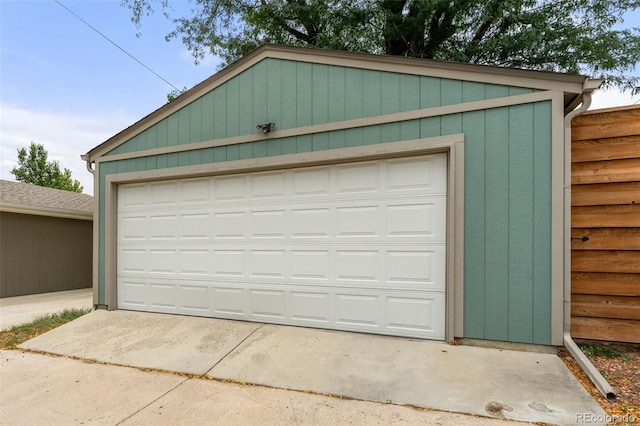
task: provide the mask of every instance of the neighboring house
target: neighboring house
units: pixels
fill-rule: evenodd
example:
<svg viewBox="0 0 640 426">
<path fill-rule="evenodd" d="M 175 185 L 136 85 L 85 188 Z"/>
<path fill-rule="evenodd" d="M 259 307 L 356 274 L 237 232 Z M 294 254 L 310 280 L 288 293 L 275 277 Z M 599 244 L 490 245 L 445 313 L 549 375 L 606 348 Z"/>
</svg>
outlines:
<svg viewBox="0 0 640 426">
<path fill-rule="evenodd" d="M 225 318 L 451 341 L 457 337 L 561 346 L 568 305 L 563 306 L 563 295 L 568 287 L 570 239 L 566 149 L 570 140 L 569 113 L 601 83 L 581 76 L 332 51 L 264 45 L 82 156 L 96 170 L 95 302 L 99 307 Z"/>
<path fill-rule="evenodd" d="M 640 343 L 640 105 L 590 111 L 572 121 L 572 237 L 572 329 L 573 336 L 582 338 Z"/>
<path fill-rule="evenodd" d="M 0 297 L 7 297 L 92 287 L 92 246 L 93 196 L 28 184 L 0 180 Z"/>
</svg>

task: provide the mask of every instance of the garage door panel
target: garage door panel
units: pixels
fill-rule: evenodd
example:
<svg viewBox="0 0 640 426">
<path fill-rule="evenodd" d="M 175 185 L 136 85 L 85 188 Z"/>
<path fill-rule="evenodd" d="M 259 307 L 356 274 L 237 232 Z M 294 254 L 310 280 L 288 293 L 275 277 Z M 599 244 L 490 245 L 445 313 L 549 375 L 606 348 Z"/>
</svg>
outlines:
<svg viewBox="0 0 640 426">
<path fill-rule="evenodd" d="M 290 195 L 295 198 L 303 197 L 328 195 L 330 193 L 331 183 L 331 169 L 328 167 L 323 167 L 319 168 L 314 168 L 297 170 L 292 172 L 291 175 L 292 186 Z"/>
<path fill-rule="evenodd" d="M 248 320 L 437 339 L 444 339 L 444 302 L 446 251 L 446 155 L 438 155 L 255 173 L 120 186 L 118 190 L 118 308 Z"/>
<path fill-rule="evenodd" d="M 119 204 L 121 207 L 131 209 L 137 207 L 144 207 L 148 202 L 148 197 L 149 193 L 147 185 L 143 184 L 130 184 L 119 189 L 118 196 L 119 200 Z"/>
<path fill-rule="evenodd" d="M 126 217 L 122 217 L 120 221 L 118 230 L 119 234 L 119 243 L 121 244 L 129 240 L 143 240 L 147 239 L 147 216 L 128 216 Z"/>
<path fill-rule="evenodd" d="M 388 297 L 387 304 L 388 328 L 403 333 L 421 333 L 438 334 L 443 324 L 441 324 L 444 313 L 444 294 L 436 294 L 429 298 L 419 298 L 414 295 L 411 297 Z"/>
<path fill-rule="evenodd" d="M 194 315 L 208 315 L 210 311 L 209 300 L 209 296 L 210 288 L 204 284 L 199 285 L 191 284 L 184 284 L 179 286 L 179 304 L 180 309 Z"/>
<path fill-rule="evenodd" d="M 391 287 L 398 288 L 398 287 L 420 289 L 445 290 L 445 271 L 440 267 L 445 261 L 446 252 L 444 245 L 427 250 L 414 247 L 403 247 L 399 250 L 391 250 L 386 253 L 386 278 L 385 282 Z"/>
<path fill-rule="evenodd" d="M 249 316 L 247 311 L 246 313 L 248 292 L 245 288 L 238 288 L 230 286 L 216 288 L 212 288 L 210 305 L 212 308 L 212 316 L 216 316 L 224 318 L 237 319 L 245 319 Z"/>
<path fill-rule="evenodd" d="M 352 288 L 312 286 L 255 284 L 251 285 L 244 282 L 225 282 L 212 287 L 210 282 L 197 285 L 191 282 L 173 286 L 175 293 L 171 290 L 171 280 L 153 280 L 147 284 L 137 281 L 125 280 L 119 298 L 120 305 L 127 309 L 148 311 L 152 307 L 154 312 L 176 313 L 232 319 L 239 319 L 336 329 L 439 339 L 444 338 L 444 292 L 435 292 L 428 295 L 418 292 L 387 290 L 382 291 L 363 288 Z M 152 297 L 152 305 L 148 304 L 148 297 Z"/>
<path fill-rule="evenodd" d="M 313 292 L 291 291 L 290 295 L 291 301 L 291 319 L 301 324 L 307 323 L 315 326 L 322 325 L 329 327 L 332 321 L 332 298 L 330 293 Z"/>
<path fill-rule="evenodd" d="M 336 294 L 336 324 L 344 326 L 348 328 L 355 328 L 360 329 L 365 328 L 372 329 L 376 329 L 380 328 L 379 320 L 381 316 L 379 314 L 381 310 L 380 307 L 379 296 L 375 294 L 355 294 L 348 292 L 340 292 Z"/>
<path fill-rule="evenodd" d="M 340 238 L 345 237 L 378 237 L 380 229 L 380 214 L 381 208 L 376 205 L 366 205 L 362 206 L 336 207 L 336 236 Z"/>
<path fill-rule="evenodd" d="M 442 193 L 446 191 L 446 161 L 440 161 L 426 162 L 419 158 L 390 160 L 386 163 L 387 167 L 387 187 L 390 192 L 419 191 L 422 193 Z"/>
<path fill-rule="evenodd" d="M 193 249 L 184 249 L 179 252 L 178 258 L 180 266 L 179 271 L 180 275 L 209 277 L 210 273 L 209 269 L 211 265 L 210 258 L 211 260 L 211 254 L 209 250 Z"/>
<path fill-rule="evenodd" d="M 213 277 L 244 277 L 247 270 L 247 266 L 248 258 L 245 253 L 245 250 L 213 250 L 213 260 L 212 264 L 213 272 Z"/>
<path fill-rule="evenodd" d="M 208 203 L 210 200 L 210 179 L 196 179 L 182 182 L 181 187 L 181 195 L 180 200 L 182 204 L 193 205 Z"/>
<path fill-rule="evenodd" d="M 391 203 L 386 205 L 387 236 L 395 238 L 418 238 L 422 240 L 426 238 L 437 241 L 444 241 L 446 234 L 446 229 L 441 223 L 441 217 L 446 214 L 446 201 L 443 196 L 442 198 L 428 201 L 418 201 L 410 203 Z"/>
<path fill-rule="evenodd" d="M 433 245 L 427 248 L 416 245 L 396 245 L 391 249 L 370 250 L 366 245 L 343 245 L 338 248 L 323 247 L 317 244 L 311 244 L 305 247 L 299 245 L 274 248 L 268 245 L 243 245 L 237 249 L 211 250 L 195 246 L 176 250 L 166 247 L 146 250 L 122 248 L 119 253 L 119 277 L 134 277 L 142 275 L 171 277 L 176 280 L 241 280 L 258 283 L 263 282 L 270 283 L 283 281 L 303 285 L 319 285 L 379 288 L 441 290 L 445 288 L 445 270 L 439 266 L 445 262 L 446 250 L 444 245 Z"/>
<path fill-rule="evenodd" d="M 287 316 L 286 309 L 286 299 L 284 290 L 274 289 L 250 289 L 250 317 L 260 321 L 267 320 L 285 320 Z"/>
<path fill-rule="evenodd" d="M 226 212 L 214 212 L 213 235 L 213 241 L 223 239 L 240 239 L 245 238 L 245 233 L 247 230 L 247 221 L 248 213 L 243 211 L 230 211 Z"/>
<path fill-rule="evenodd" d="M 336 270 L 335 277 L 335 281 L 345 281 L 352 285 L 355 283 L 363 283 L 367 287 L 380 280 L 380 272 L 379 268 L 380 262 L 380 253 L 376 250 L 365 250 L 349 249 L 347 250 L 336 250 L 335 265 Z"/>
<path fill-rule="evenodd" d="M 178 182 L 170 182 L 168 183 L 156 183 L 150 184 L 151 194 L 151 204 L 156 206 L 163 205 L 176 205 L 178 200 Z"/>
<path fill-rule="evenodd" d="M 351 196 L 355 193 L 370 193 L 377 192 L 379 188 L 379 175 L 378 162 L 369 162 L 350 165 L 340 165 L 335 167 L 336 173 L 336 194 L 348 194 Z"/>
<path fill-rule="evenodd" d="M 145 280 L 137 280 L 129 278 L 121 278 L 119 281 L 118 296 L 118 305 L 127 307 L 130 309 L 141 308 L 145 309 L 149 301 L 147 285 Z"/>
<path fill-rule="evenodd" d="M 180 239 L 185 240 L 205 240 L 209 238 L 209 231 L 211 228 L 212 220 L 209 213 L 194 213 L 190 214 L 181 214 L 179 219 L 180 221 Z"/>
<path fill-rule="evenodd" d="M 119 271 L 118 270 L 119 275 L 130 274 L 144 274 L 146 271 L 147 261 L 146 257 L 147 251 L 143 249 L 130 249 L 124 248 L 119 251 L 118 263 Z"/>
<path fill-rule="evenodd" d="M 150 249 L 146 258 L 148 263 L 147 272 L 151 274 L 165 274 L 176 275 L 178 270 L 177 268 L 178 262 L 177 255 L 177 250 L 169 249 Z"/>
<path fill-rule="evenodd" d="M 249 276 L 253 278 L 285 278 L 288 274 L 287 262 L 288 260 L 285 251 L 280 249 L 266 249 L 262 250 L 249 250 Z"/>
<path fill-rule="evenodd" d="M 249 197 L 255 200 L 284 198 L 286 194 L 285 189 L 285 174 L 279 171 L 274 172 L 249 174 Z"/>
<path fill-rule="evenodd" d="M 179 293 L 181 293 L 181 286 L 178 286 L 173 283 L 159 283 L 155 282 L 150 284 L 149 287 L 151 299 L 151 306 L 154 307 L 168 309 L 177 310 Z"/>
<path fill-rule="evenodd" d="M 310 208 L 291 209 L 287 222 L 289 229 L 289 235 L 293 238 L 326 238 L 330 237 L 331 231 L 331 217 L 329 208 L 325 208 L 309 207 Z"/>
<path fill-rule="evenodd" d="M 273 210 L 267 210 L 251 211 L 251 219 L 249 223 L 250 227 L 249 231 L 250 238 L 285 238 L 286 220 L 286 211 L 283 209 L 277 209 Z"/>
<path fill-rule="evenodd" d="M 326 281 L 330 279 L 331 275 L 330 265 L 331 253 L 329 250 L 317 250 L 307 249 L 305 250 L 292 250 L 290 258 L 290 277 L 295 280 L 319 280 Z"/>
<path fill-rule="evenodd" d="M 212 197 L 212 202 L 221 203 L 239 201 L 245 199 L 246 191 L 246 176 L 233 176 L 231 177 L 221 177 L 213 181 L 214 193 Z"/>
<path fill-rule="evenodd" d="M 153 215 L 148 218 L 148 229 L 150 232 L 149 238 L 153 240 L 168 240 L 166 239 L 174 240 L 178 238 L 177 232 L 179 232 L 178 223 L 178 219 L 176 214 L 165 214 L 161 215 Z"/>
</svg>

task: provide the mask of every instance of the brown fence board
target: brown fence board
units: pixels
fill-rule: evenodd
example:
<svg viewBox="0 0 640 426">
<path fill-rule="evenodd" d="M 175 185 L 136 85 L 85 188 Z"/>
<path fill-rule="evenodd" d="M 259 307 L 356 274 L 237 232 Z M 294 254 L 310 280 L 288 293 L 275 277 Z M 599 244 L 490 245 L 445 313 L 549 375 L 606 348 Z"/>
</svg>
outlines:
<svg viewBox="0 0 640 426">
<path fill-rule="evenodd" d="M 640 297 L 613 296 L 607 295 L 572 295 L 572 316 L 582 316 L 598 318 L 608 318 L 625 319 L 640 320 Z"/>
<path fill-rule="evenodd" d="M 640 158 L 627 159 L 612 161 L 596 161 L 581 163 L 572 163 L 572 184 L 587 184 L 636 181 L 640 181 Z"/>
<path fill-rule="evenodd" d="M 572 295 L 579 294 L 605 295 L 620 296 L 640 296 L 640 275 L 636 274 L 604 273 L 572 272 L 571 276 L 572 282 Z"/>
<path fill-rule="evenodd" d="M 572 121 L 572 125 L 576 127 L 580 127 L 605 123 L 605 124 L 631 122 L 636 124 L 640 122 L 640 107 L 634 105 L 630 105 L 625 107 L 617 107 L 606 109 L 590 111 L 576 117 Z M 636 129 L 639 128 L 637 124 Z"/>
<path fill-rule="evenodd" d="M 633 204 L 640 204 L 640 181 L 638 182 L 610 183 L 604 184 L 580 185 L 572 185 L 572 206 L 618 205 Z"/>
<path fill-rule="evenodd" d="M 640 250 L 640 228 L 572 228 L 572 238 L 588 237 L 588 241 L 576 240 L 572 240 L 572 250 Z"/>
<path fill-rule="evenodd" d="M 572 141 L 572 162 L 575 163 L 597 161 L 636 158 L 639 156 L 640 136 L 635 135 L 625 137 L 600 139 L 594 140 Z"/>
<path fill-rule="evenodd" d="M 640 204 L 632 205 L 600 206 L 576 207 L 572 207 L 572 228 L 620 227 L 640 227 Z"/>
<path fill-rule="evenodd" d="M 574 338 L 578 338 L 611 341 L 620 341 L 636 343 L 640 343 L 640 322 L 633 320 L 602 318 L 572 317 L 571 329 L 571 333 Z"/>
<path fill-rule="evenodd" d="M 596 250 L 592 251 L 580 250 L 574 250 L 572 253 L 572 261 L 571 263 L 572 271 L 581 272 L 601 272 L 624 273 L 640 273 L 640 251 L 614 251 Z"/>
<path fill-rule="evenodd" d="M 640 109 L 630 109 L 625 111 L 617 111 L 601 114 L 589 114 L 577 117 L 573 122 L 572 137 L 573 141 L 616 137 L 636 135 L 639 133 L 640 121 Z"/>
</svg>

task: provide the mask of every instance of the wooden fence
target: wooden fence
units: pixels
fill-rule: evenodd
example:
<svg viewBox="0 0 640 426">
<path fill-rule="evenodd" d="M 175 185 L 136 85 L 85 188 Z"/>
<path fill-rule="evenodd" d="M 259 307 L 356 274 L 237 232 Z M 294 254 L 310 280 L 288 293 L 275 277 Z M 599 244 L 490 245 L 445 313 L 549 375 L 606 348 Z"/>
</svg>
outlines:
<svg viewBox="0 0 640 426">
<path fill-rule="evenodd" d="M 571 332 L 573 337 L 602 340 L 640 343 L 640 105 L 587 112 L 572 121 L 572 323 Z"/>
</svg>

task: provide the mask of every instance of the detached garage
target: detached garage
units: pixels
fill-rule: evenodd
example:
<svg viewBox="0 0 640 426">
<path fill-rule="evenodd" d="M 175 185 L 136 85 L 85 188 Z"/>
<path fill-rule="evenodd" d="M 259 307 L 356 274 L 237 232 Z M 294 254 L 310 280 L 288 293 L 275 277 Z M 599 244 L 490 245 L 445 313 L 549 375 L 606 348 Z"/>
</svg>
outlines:
<svg viewBox="0 0 640 426">
<path fill-rule="evenodd" d="M 528 343 L 562 345 L 564 318 L 563 298 L 569 241 L 565 184 L 567 155 L 566 117 L 599 83 L 586 77 L 411 59 L 265 45 L 82 156 L 94 168 L 96 201 L 94 302 L 98 307 L 214 317 L 442 340 L 458 337 Z"/>
</svg>

